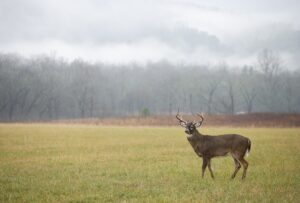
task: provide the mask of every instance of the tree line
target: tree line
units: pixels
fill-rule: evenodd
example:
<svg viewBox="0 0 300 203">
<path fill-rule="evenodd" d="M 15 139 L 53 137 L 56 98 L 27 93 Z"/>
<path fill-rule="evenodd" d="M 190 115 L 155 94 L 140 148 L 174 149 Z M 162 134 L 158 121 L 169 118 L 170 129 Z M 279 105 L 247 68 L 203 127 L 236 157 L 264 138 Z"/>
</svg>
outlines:
<svg viewBox="0 0 300 203">
<path fill-rule="evenodd" d="M 241 67 L 232 67 L 224 63 L 212 66 L 208 65 L 194 65 L 180 64 L 176 65 L 163 61 L 141 65 L 136 64 L 118 65 L 111 65 L 99 63 L 90 63 L 79 59 L 69 62 L 61 58 L 46 56 L 40 56 L 29 58 L 25 58 L 15 54 L 0 54 L 0 121 L 45 120 L 87 118 L 98 118 L 124 116 L 175 114 L 178 108 L 183 112 L 188 113 L 203 112 L 209 114 L 229 114 L 259 112 L 300 112 L 300 70 L 289 70 L 288 67 L 284 67 L 279 55 L 269 50 L 265 50 L 258 54 L 257 60 L 251 65 L 245 65 Z"/>
</svg>

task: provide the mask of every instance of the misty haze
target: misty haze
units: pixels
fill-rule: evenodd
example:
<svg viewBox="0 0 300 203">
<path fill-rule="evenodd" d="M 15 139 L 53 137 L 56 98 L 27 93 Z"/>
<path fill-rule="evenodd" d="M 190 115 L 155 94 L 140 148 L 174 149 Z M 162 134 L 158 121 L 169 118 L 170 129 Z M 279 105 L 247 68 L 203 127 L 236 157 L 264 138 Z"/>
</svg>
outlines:
<svg viewBox="0 0 300 203">
<path fill-rule="evenodd" d="M 138 116 L 145 110 L 153 115 L 172 114 L 179 108 L 185 113 L 200 112 L 211 114 L 229 114 L 259 112 L 300 112 L 299 66 L 300 50 L 300 35 L 298 17 L 299 2 L 295 1 L 259 1 L 245 4 L 238 1 L 233 1 L 221 3 L 217 1 L 204 2 L 198 1 L 130 1 L 79 1 L 75 3 L 68 1 L 59 2 L 53 1 L 1 1 L 0 8 L 0 53 L 0 84 L 0 117 L 1 121 L 45 120 L 95 117 L 99 118 L 117 116 Z"/>
<path fill-rule="evenodd" d="M 254 0 L 250 1 L 232 0 L 74 0 L 0 0 L 0 202 L 217 202 L 299 202 L 300 144 L 300 0 Z"/>
</svg>

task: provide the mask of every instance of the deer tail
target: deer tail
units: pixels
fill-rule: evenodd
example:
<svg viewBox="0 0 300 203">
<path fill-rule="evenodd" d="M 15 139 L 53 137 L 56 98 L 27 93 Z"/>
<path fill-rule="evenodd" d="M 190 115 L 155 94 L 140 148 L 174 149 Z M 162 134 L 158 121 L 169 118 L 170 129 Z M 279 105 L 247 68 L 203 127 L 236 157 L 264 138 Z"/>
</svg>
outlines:
<svg viewBox="0 0 300 203">
<path fill-rule="evenodd" d="M 251 142 L 249 138 L 248 140 L 248 144 L 246 154 L 248 155 L 250 153 L 251 147 Z"/>
</svg>

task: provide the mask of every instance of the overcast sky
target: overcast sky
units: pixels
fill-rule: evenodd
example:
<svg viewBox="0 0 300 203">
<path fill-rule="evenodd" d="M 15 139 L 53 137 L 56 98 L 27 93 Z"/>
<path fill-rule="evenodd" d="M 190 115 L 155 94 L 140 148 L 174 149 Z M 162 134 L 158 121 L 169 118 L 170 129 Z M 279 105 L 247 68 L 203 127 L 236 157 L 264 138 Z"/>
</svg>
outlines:
<svg viewBox="0 0 300 203">
<path fill-rule="evenodd" d="M 271 49 L 279 53 L 286 67 L 299 68 L 300 60 L 300 0 L 294 0 L 208 0 L 116 0 L 0 0 L 0 52 L 12 52 L 31 57 L 38 54 L 52 54 L 70 59 L 79 58 L 93 62 L 100 61 L 106 63 L 128 63 L 132 62 L 143 63 L 150 61 L 168 60 L 174 63 L 185 63 L 212 64 L 223 62 L 230 64 L 251 64 L 255 62 L 258 52 L 265 48 Z"/>
</svg>

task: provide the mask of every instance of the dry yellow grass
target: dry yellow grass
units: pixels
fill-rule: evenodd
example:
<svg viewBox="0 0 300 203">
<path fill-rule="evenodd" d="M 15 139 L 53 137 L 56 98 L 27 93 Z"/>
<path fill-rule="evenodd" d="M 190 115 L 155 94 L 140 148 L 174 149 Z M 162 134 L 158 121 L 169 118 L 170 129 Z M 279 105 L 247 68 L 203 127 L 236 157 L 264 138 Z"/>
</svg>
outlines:
<svg viewBox="0 0 300 203">
<path fill-rule="evenodd" d="M 173 127 L 106 127 L 78 125 L 28 125 L 2 124 L 0 128 L 0 202 L 7 202 L 299 202 L 300 180 L 300 128 L 285 129 L 265 128 L 203 128 L 200 132 L 213 134 L 230 133 L 240 133 L 250 138 L 252 142 L 252 147 L 250 155 L 247 159 L 250 164 L 246 181 L 240 181 L 240 172 L 234 181 L 230 181 L 230 175 L 233 170 L 233 162 L 230 157 L 213 159 L 212 165 L 217 179 L 213 181 L 207 172 L 205 179 L 201 179 L 201 160 L 196 156 L 186 140 L 182 129 Z"/>
</svg>

